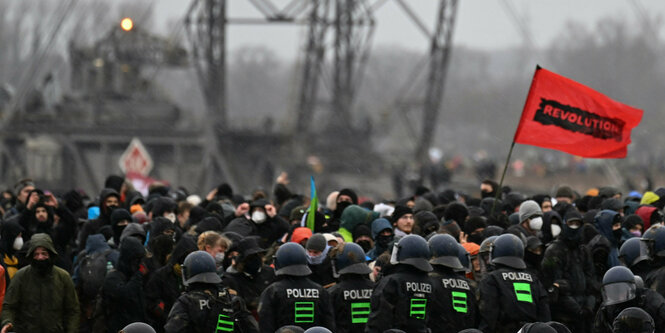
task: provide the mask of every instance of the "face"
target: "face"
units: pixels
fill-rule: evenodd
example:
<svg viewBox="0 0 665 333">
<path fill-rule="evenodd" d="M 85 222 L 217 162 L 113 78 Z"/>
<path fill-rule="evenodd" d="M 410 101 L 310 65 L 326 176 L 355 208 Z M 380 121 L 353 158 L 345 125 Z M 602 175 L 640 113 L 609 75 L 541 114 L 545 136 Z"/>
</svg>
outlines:
<svg viewBox="0 0 665 333">
<path fill-rule="evenodd" d="M 397 228 L 406 233 L 409 234 L 412 232 L 413 227 L 414 223 L 414 219 L 412 214 L 405 214 L 397 220 L 396 225 Z"/>
<path fill-rule="evenodd" d="M 582 221 L 578 220 L 574 220 L 572 221 L 568 221 L 566 222 L 567 226 L 573 228 L 571 229 L 576 229 L 582 226 Z"/>
<path fill-rule="evenodd" d="M 613 231 L 616 230 L 621 229 L 621 223 L 616 223 L 612 225 L 612 229 Z"/>
<path fill-rule="evenodd" d="M 482 183 L 480 187 L 480 191 L 486 193 L 491 193 L 492 191 L 492 186 L 489 184 Z"/>
<path fill-rule="evenodd" d="M 205 251 L 209 253 L 214 258 L 218 253 L 223 252 L 224 252 L 224 250 L 221 245 L 221 243 L 218 243 L 213 246 L 207 245 L 205 247 Z"/>
<path fill-rule="evenodd" d="M 316 257 L 322 254 L 322 251 L 314 250 L 307 250 L 308 255 L 311 257 Z"/>
<path fill-rule="evenodd" d="M 551 201 L 547 200 L 541 204 L 541 209 L 543 212 L 544 213 L 552 210 L 552 205 Z"/>
<path fill-rule="evenodd" d="M 26 186 L 20 191 L 17 197 L 17 198 L 21 203 L 25 204 L 29 193 L 35 189 L 33 186 Z"/>
<path fill-rule="evenodd" d="M 351 197 L 347 195 L 339 195 L 337 199 L 337 203 L 344 202 L 354 203 Z"/>
<path fill-rule="evenodd" d="M 640 232 L 641 232 L 643 228 L 643 226 L 639 224 L 636 224 L 636 225 L 628 231 L 633 232 L 639 231 Z"/>
<path fill-rule="evenodd" d="M 45 207 L 38 207 L 35 212 L 35 218 L 40 222 L 46 222 L 48 218 L 48 213 Z"/>
<path fill-rule="evenodd" d="M 185 226 L 184 225 L 189 218 L 190 214 L 190 212 L 191 211 L 187 210 L 180 213 L 177 215 L 177 219 L 181 226 Z"/>
<path fill-rule="evenodd" d="M 115 206 L 117 207 L 119 204 L 118 198 L 112 195 L 105 199 L 104 203 L 106 207 Z"/>
<path fill-rule="evenodd" d="M 49 259 L 50 255 L 48 251 L 44 248 L 42 247 L 38 247 L 34 250 L 33 255 L 33 259 L 36 260 L 45 260 Z"/>
</svg>

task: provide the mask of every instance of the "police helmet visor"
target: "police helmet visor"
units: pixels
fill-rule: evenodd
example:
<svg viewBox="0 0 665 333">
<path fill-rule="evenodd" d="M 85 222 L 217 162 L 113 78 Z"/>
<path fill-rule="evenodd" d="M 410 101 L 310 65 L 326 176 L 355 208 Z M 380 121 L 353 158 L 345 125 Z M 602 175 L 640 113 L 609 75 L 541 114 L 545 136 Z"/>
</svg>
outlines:
<svg viewBox="0 0 665 333">
<path fill-rule="evenodd" d="M 615 283 L 607 284 L 602 287 L 603 305 L 611 305 L 618 304 L 634 299 L 636 296 L 636 287 L 634 283 L 620 282 Z"/>
<path fill-rule="evenodd" d="M 457 256 L 440 256 L 442 257 L 438 257 L 430 259 L 430 264 L 435 265 L 439 265 L 455 269 L 464 269 L 463 265 L 462 264 Z"/>
<path fill-rule="evenodd" d="M 186 280 L 186 285 L 188 285 L 192 283 L 200 282 L 201 283 L 207 283 L 216 284 L 221 282 L 221 279 L 217 273 L 211 272 L 208 272 L 204 273 L 200 273 Z"/>
<path fill-rule="evenodd" d="M 623 265 L 627 267 L 631 267 L 645 260 L 650 260 L 651 258 L 650 254 L 652 253 L 652 247 L 653 243 L 647 240 L 640 240 L 639 245 L 639 253 L 636 257 L 631 260 L 626 256 L 620 256 L 619 258 Z M 632 262 L 627 262 L 629 260 Z"/>
<path fill-rule="evenodd" d="M 310 268 L 306 265 L 291 265 L 279 269 L 275 271 L 275 274 L 279 276 L 279 275 L 302 276 L 306 276 L 311 274 L 312 272 Z"/>
</svg>

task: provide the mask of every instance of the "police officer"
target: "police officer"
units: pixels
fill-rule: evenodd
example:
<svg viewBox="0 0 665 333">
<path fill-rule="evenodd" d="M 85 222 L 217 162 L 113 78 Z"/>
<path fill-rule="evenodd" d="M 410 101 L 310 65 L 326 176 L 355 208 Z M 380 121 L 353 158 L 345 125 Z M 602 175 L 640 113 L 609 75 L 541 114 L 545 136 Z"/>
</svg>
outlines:
<svg viewBox="0 0 665 333">
<path fill-rule="evenodd" d="M 653 318 L 642 309 L 634 307 L 630 307 L 623 310 L 615 319 L 613 323 L 613 333 L 651 333 L 655 332 L 655 326 Z"/>
<path fill-rule="evenodd" d="M 374 333 L 380 333 L 392 328 L 396 328 L 409 332 L 428 332 L 427 323 L 429 319 L 430 309 L 433 299 L 433 285 L 427 273 L 432 271 L 432 267 L 428 261 L 430 257 L 429 247 L 425 239 L 417 235 L 406 235 L 393 248 L 390 264 L 394 265 L 378 283 L 371 298 L 371 311 L 365 332 Z"/>
<path fill-rule="evenodd" d="M 488 273 L 480 283 L 479 295 L 480 299 L 479 309 L 481 317 L 479 328 L 484 332 L 511 333 L 516 332 L 527 322 L 546 322 L 550 320 L 550 311 L 546 292 L 537 277 L 525 271 L 526 265 L 523 259 L 524 253 L 524 244 L 518 237 L 512 234 L 504 234 L 496 238 L 490 253 L 490 262 L 495 266 L 495 270 Z"/>
<path fill-rule="evenodd" d="M 322 286 L 313 282 L 306 277 L 312 272 L 308 266 L 307 255 L 304 248 L 299 244 L 290 242 L 283 245 L 277 250 L 275 259 L 276 281 L 267 287 L 261 295 L 258 311 L 260 332 L 273 333 L 279 328 L 288 325 L 295 325 L 305 329 L 317 326 L 323 326 L 335 331 L 334 317 L 328 293 L 324 290 Z"/>
<path fill-rule="evenodd" d="M 459 245 L 453 237 L 447 234 L 437 234 L 428 241 L 432 257 L 430 261 L 434 271 L 429 274 L 435 287 L 429 326 L 433 332 L 457 332 L 464 329 L 477 327 L 479 317 L 475 295 L 476 289 L 472 284 L 470 280 L 458 274 L 454 270 L 463 268 L 457 255 Z"/>
<path fill-rule="evenodd" d="M 637 307 L 642 309 L 648 313 L 655 321 L 656 331 L 662 333 L 665 329 L 665 299 L 655 291 L 643 288 L 638 288 L 636 285 L 634 275 L 628 268 L 621 266 L 617 266 L 608 270 L 603 277 L 602 285 L 602 292 L 603 302 L 601 307 L 596 314 L 593 330 L 594 333 L 608 332 L 612 331 L 613 319 L 623 310 L 629 307 Z"/>
<path fill-rule="evenodd" d="M 227 289 L 221 287 L 221 280 L 216 271 L 215 260 L 210 254 L 204 251 L 196 251 L 189 254 L 185 259 L 182 268 L 184 283 L 187 287 L 187 292 L 179 297 L 170 312 L 165 327 L 165 333 L 216 332 L 258 332 L 255 320 L 251 316 L 241 299 L 230 294 Z"/>
<path fill-rule="evenodd" d="M 648 245 L 650 253 L 652 270 L 644 276 L 643 276 L 646 287 L 656 291 L 661 295 L 665 297 L 665 227 L 658 226 L 649 228 L 642 238 Z"/>
<path fill-rule="evenodd" d="M 331 261 L 333 269 L 333 275 L 339 279 L 340 282 L 328 289 L 335 314 L 336 332 L 340 333 L 351 332 L 360 332 L 364 331 L 370 311 L 370 299 L 373 291 L 374 283 L 369 279 L 369 275 L 372 271 L 366 263 L 366 257 L 362 248 L 358 245 L 354 243 L 344 243 L 331 250 Z"/>
<path fill-rule="evenodd" d="M 642 278 L 646 277 L 650 270 L 650 262 L 651 258 L 649 252 L 649 243 L 647 240 L 643 240 L 637 237 L 633 237 L 626 240 L 622 245 L 619 251 L 619 259 L 623 266 L 627 267 L 637 276 Z"/>
</svg>

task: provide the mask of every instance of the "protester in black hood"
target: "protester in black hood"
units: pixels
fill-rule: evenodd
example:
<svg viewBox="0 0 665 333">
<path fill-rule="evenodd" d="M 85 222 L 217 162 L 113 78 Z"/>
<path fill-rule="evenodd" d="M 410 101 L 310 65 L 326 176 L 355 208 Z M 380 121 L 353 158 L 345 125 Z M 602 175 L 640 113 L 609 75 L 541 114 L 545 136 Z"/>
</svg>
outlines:
<svg viewBox="0 0 665 333">
<path fill-rule="evenodd" d="M 114 210 L 111 216 L 111 225 L 113 232 L 113 242 L 117 247 L 120 243 L 120 238 L 123 232 L 127 225 L 133 221 L 131 214 L 126 210 L 122 208 L 117 208 L 119 209 Z"/>
<path fill-rule="evenodd" d="M 372 233 L 370 227 L 364 224 L 358 224 L 352 232 L 353 242 L 361 246 L 364 252 L 370 251 L 374 246 L 373 240 L 371 237 Z"/>
<path fill-rule="evenodd" d="M 79 250 L 85 249 L 85 244 L 89 235 L 97 233 L 102 226 L 111 225 L 111 220 L 110 218 L 113 211 L 119 207 L 120 200 L 120 196 L 116 190 L 105 188 L 100 193 L 99 203 L 100 213 L 99 217 L 95 220 L 91 220 L 85 223 L 79 233 L 78 238 Z"/>
<path fill-rule="evenodd" d="M 374 260 L 383 253 L 388 251 L 392 243 L 394 238 L 394 234 L 391 222 L 384 218 L 378 218 L 372 222 L 371 226 L 372 236 L 374 240 L 374 248 L 373 248 L 365 254 L 371 259 L 369 260 Z"/>
<path fill-rule="evenodd" d="M 146 306 L 143 285 L 144 276 L 147 270 L 141 263 L 146 254 L 145 250 L 141 243 L 135 238 L 131 237 L 127 237 L 121 241 L 119 249 L 120 253 L 118 261 L 117 269 L 112 271 L 107 274 L 101 291 L 103 306 L 106 316 L 106 325 L 108 333 L 115 333 L 127 325 L 134 322 L 146 322 L 146 317 L 145 312 Z"/>
<path fill-rule="evenodd" d="M 557 211 L 551 210 L 543 213 L 543 225 L 541 229 L 541 241 L 546 245 L 550 243 L 560 235 L 562 228 L 562 218 Z"/>
<path fill-rule="evenodd" d="M 166 265 L 158 269 L 151 277 L 145 288 L 145 293 L 147 309 L 147 316 L 151 325 L 158 332 L 164 332 L 164 326 L 169 313 L 176 300 L 185 289 L 182 277 L 182 265 L 187 255 L 192 252 L 198 250 L 195 239 L 191 236 L 185 234 L 176 245 Z"/>
<path fill-rule="evenodd" d="M 415 233 L 426 238 L 431 235 L 437 232 L 440 226 L 439 220 L 437 218 L 435 214 L 429 211 L 420 211 L 414 214 L 414 218 L 415 224 L 414 229 Z"/>
<path fill-rule="evenodd" d="M 499 186 L 495 181 L 487 179 L 486 179 L 482 181 L 480 188 L 481 194 L 481 198 L 488 198 L 488 197 L 492 198 L 496 197 L 496 192 Z"/>
<path fill-rule="evenodd" d="M 472 217 L 468 219 L 464 226 L 463 230 L 467 237 L 467 241 L 480 245 L 485 238 L 484 230 L 487 227 L 486 218 L 481 216 L 475 216 L 477 217 Z"/>
<path fill-rule="evenodd" d="M 164 217 L 158 217 L 150 223 L 148 239 L 148 250 L 150 254 L 149 258 L 146 262 L 148 268 L 152 273 L 166 264 L 167 257 L 173 249 L 176 241 L 175 238 L 175 227 L 173 223 Z"/>
<path fill-rule="evenodd" d="M 565 217 L 565 222 L 562 226 L 562 232 L 546 250 L 542 262 L 542 276 L 544 284 L 549 291 L 553 319 L 563 323 L 575 332 L 589 332 L 591 328 L 590 324 L 593 317 L 596 300 L 595 296 L 599 291 L 599 282 L 594 273 L 594 267 L 591 255 L 582 242 L 582 215 L 572 209 Z"/>
</svg>

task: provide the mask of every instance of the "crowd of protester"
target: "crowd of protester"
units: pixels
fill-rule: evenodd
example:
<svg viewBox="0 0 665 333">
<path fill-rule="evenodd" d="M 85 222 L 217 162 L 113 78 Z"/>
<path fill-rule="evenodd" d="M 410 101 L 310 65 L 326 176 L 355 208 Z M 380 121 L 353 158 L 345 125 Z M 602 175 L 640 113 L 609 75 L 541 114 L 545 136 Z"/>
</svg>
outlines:
<svg viewBox="0 0 665 333">
<path fill-rule="evenodd" d="M 24 178 L 0 197 L 0 264 L 1 332 L 458 332 L 665 332 L 665 231 L 664 225 L 665 188 L 626 193 L 608 185 L 579 192 L 564 184 L 554 192 L 527 196 L 490 180 L 481 181 L 478 192 L 470 194 L 448 189 L 439 193 L 422 186 L 406 198 L 367 198 L 361 188 L 346 187 L 322 197 L 316 211 L 310 210 L 310 198 L 289 188 L 287 176 L 281 175 L 271 191 L 257 190 L 245 195 L 223 183 L 202 198 L 181 188 L 155 183 L 144 197 L 121 176 L 108 176 L 100 193 L 90 196 L 79 189 L 55 194 Z"/>
</svg>

